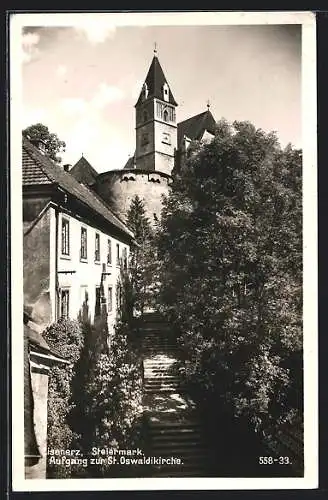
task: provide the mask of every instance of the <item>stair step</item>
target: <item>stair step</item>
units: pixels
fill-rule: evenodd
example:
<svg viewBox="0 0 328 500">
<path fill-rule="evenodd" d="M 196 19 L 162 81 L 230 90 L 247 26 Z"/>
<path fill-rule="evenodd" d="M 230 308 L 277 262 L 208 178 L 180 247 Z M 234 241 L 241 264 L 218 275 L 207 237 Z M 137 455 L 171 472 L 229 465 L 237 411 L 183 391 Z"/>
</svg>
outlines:
<svg viewBox="0 0 328 500">
<path fill-rule="evenodd" d="M 166 450 L 172 453 L 178 450 L 183 450 L 188 451 L 192 450 L 198 454 L 198 453 L 202 452 L 207 449 L 207 444 L 204 439 L 196 437 L 197 438 L 191 438 L 184 440 L 158 440 L 154 439 L 154 434 L 150 439 L 152 445 L 152 449 L 161 449 Z"/>
<path fill-rule="evenodd" d="M 165 384 L 150 384 L 145 386 L 144 388 L 146 392 L 147 391 L 155 390 L 153 391 L 160 390 L 165 390 L 163 389 L 172 390 L 177 390 L 179 387 L 179 385 L 177 384 L 163 385 Z"/>
<path fill-rule="evenodd" d="M 177 388 L 179 387 L 179 383 L 178 381 L 174 382 L 167 382 L 161 381 L 163 382 L 151 382 L 145 383 L 144 388 L 146 389 L 165 388 Z"/>
<path fill-rule="evenodd" d="M 166 387 L 167 388 L 178 388 L 179 386 L 179 382 L 167 382 L 163 381 L 161 382 L 148 382 L 150 383 L 145 382 L 144 387 L 145 389 L 160 388 Z"/>
<path fill-rule="evenodd" d="M 167 393 L 176 394 L 178 393 L 177 386 L 176 388 L 172 387 L 174 388 L 145 388 L 145 393 L 149 394 L 156 393 Z"/>
<path fill-rule="evenodd" d="M 172 363 L 162 364 L 158 362 L 157 363 L 149 364 L 144 364 L 144 369 L 145 371 L 154 372 L 163 372 L 172 373 L 172 375 L 174 371 L 178 371 L 179 366 L 175 365 Z"/>
<path fill-rule="evenodd" d="M 144 373 L 148 372 L 153 374 L 160 373 L 165 373 L 168 375 L 177 375 L 179 367 L 177 365 L 173 365 L 172 363 L 164 365 L 163 365 L 159 363 L 155 363 L 157 364 L 149 365 L 144 365 Z"/>
<path fill-rule="evenodd" d="M 153 428 L 162 428 L 163 431 L 167 429 L 178 428 L 185 428 L 183 429 L 201 427 L 201 424 L 196 420 L 183 419 L 183 418 L 179 421 L 173 421 L 175 422 L 167 421 L 162 421 L 160 422 L 156 420 L 157 421 L 150 420 L 150 423 Z"/>
<path fill-rule="evenodd" d="M 164 361 L 160 360 L 152 361 L 144 361 L 143 366 L 144 364 L 144 369 L 164 369 L 171 368 L 169 369 L 174 369 L 178 368 L 178 365 L 177 360 L 173 359 L 174 360 L 170 359 L 171 360 Z"/>
<path fill-rule="evenodd" d="M 165 442 L 172 443 L 190 440 L 191 439 L 193 440 L 204 441 L 204 439 L 200 432 L 196 431 L 187 433 L 182 433 L 182 435 L 180 431 L 175 432 L 177 433 L 171 434 L 167 434 L 165 435 L 153 433 L 152 438 L 151 438 L 153 442 Z"/>
<path fill-rule="evenodd" d="M 145 378 L 145 383 L 150 384 L 159 384 L 164 383 L 169 384 L 177 382 L 181 382 L 180 381 L 179 377 L 175 376 L 167 376 L 163 375 L 165 376 L 151 377 Z"/>
<path fill-rule="evenodd" d="M 146 392 L 148 391 L 167 390 L 171 390 L 178 391 L 179 387 L 178 384 L 173 385 L 162 385 L 156 384 L 158 385 L 147 385 L 143 388 Z"/>
<path fill-rule="evenodd" d="M 180 380 L 178 379 L 166 379 L 162 378 L 164 379 L 149 379 L 144 381 L 144 385 L 147 386 L 152 386 L 171 385 L 178 385 L 180 384 Z"/>
<path fill-rule="evenodd" d="M 178 434 L 182 436 L 186 436 L 187 437 L 196 433 L 200 433 L 201 429 L 201 427 L 200 426 L 187 428 L 183 427 L 169 428 L 164 429 L 154 428 L 150 428 L 150 432 L 157 435 L 159 437 L 174 436 Z"/>
<path fill-rule="evenodd" d="M 152 369 L 146 368 L 148 369 L 144 370 L 144 376 L 152 376 L 150 377 L 159 376 L 167 376 L 178 377 L 180 376 L 178 372 L 177 374 L 177 371 L 173 371 L 169 369 L 164 369 L 160 368 L 156 369 Z"/>
<path fill-rule="evenodd" d="M 208 451 L 206 446 L 202 447 L 203 448 L 197 447 L 196 451 L 193 447 L 182 446 L 169 449 L 163 447 L 153 446 L 151 452 L 153 456 L 160 457 L 158 456 L 167 457 L 171 457 L 181 458 L 183 462 L 190 462 L 194 460 L 204 460 L 208 455 Z"/>
<path fill-rule="evenodd" d="M 175 376 L 179 376 L 178 367 L 171 367 L 173 366 L 169 364 L 165 366 L 159 365 L 148 366 L 144 366 L 144 374 L 147 373 L 151 375 L 162 374 L 170 375 Z"/>
</svg>

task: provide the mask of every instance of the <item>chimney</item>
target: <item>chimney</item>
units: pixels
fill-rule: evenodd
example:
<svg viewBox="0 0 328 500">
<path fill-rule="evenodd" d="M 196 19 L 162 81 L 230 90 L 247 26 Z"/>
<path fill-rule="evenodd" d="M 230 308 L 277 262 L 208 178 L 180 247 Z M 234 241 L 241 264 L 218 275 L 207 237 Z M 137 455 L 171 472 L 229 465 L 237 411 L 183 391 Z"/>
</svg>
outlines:
<svg viewBox="0 0 328 500">
<path fill-rule="evenodd" d="M 43 154 L 46 154 L 46 142 L 43 140 L 39 138 L 37 139 L 30 139 L 30 141 L 33 145 L 37 147 L 39 151 Z"/>
<path fill-rule="evenodd" d="M 65 172 L 69 172 L 71 165 L 72 164 L 64 164 L 63 167 Z"/>
</svg>

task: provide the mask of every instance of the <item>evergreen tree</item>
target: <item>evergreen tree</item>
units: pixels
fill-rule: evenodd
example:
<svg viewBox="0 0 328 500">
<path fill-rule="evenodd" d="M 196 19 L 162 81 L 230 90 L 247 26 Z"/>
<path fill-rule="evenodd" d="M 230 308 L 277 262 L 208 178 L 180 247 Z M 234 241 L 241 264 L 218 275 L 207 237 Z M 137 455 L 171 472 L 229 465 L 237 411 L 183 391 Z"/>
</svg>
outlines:
<svg viewBox="0 0 328 500">
<path fill-rule="evenodd" d="M 116 324 L 113 331 L 109 331 L 107 320 L 107 310 L 104 303 L 100 310 L 100 314 L 91 326 L 87 307 L 82 308 L 80 319 L 85 336 L 84 347 L 75 374 L 72 393 L 76 400 L 68 419 L 69 425 L 74 431 L 75 439 L 73 447 L 81 450 L 84 456 L 91 458 L 90 453 L 93 447 L 128 448 L 133 448 L 135 444 L 136 434 L 134 425 L 141 412 L 142 377 L 140 361 L 137 352 L 133 347 L 130 341 L 132 337 L 130 313 L 126 274 L 122 270 L 120 282 L 120 298 Z M 79 477 L 99 477 L 122 476 L 129 471 L 125 468 L 113 467 L 104 463 L 98 463 L 92 464 L 90 460 L 87 468 L 74 470 L 75 475 Z"/>
<path fill-rule="evenodd" d="M 282 150 L 274 133 L 267 134 L 247 122 L 234 122 L 233 126 L 222 120 L 218 123 L 215 137 L 209 144 L 195 143 L 189 149 L 185 162 L 175 176 L 171 193 L 164 203 L 160 232 L 157 239 L 161 265 L 161 296 L 163 311 L 176 327 L 187 359 L 187 373 L 209 397 L 219 401 L 236 416 L 245 417 L 251 426 L 269 441 L 273 442 L 281 425 L 290 421 L 301 429 L 302 411 L 302 180 L 301 152 L 289 146 Z"/>
<path fill-rule="evenodd" d="M 146 306 L 151 302 L 151 288 L 154 278 L 153 274 L 154 260 L 154 256 L 153 235 L 151 226 L 146 214 L 143 201 L 136 195 L 132 200 L 127 216 L 127 225 L 134 234 L 137 245 L 131 247 L 130 254 L 130 272 L 131 284 L 134 294 L 134 304 L 135 312 L 142 315 Z"/>
</svg>

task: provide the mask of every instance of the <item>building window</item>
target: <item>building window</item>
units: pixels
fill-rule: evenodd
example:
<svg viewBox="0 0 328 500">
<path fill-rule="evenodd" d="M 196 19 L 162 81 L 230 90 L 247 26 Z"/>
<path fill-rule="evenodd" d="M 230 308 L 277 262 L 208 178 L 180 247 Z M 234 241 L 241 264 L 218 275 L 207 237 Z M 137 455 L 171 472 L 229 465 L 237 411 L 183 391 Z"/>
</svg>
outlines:
<svg viewBox="0 0 328 500">
<path fill-rule="evenodd" d="M 120 264 L 120 250 L 118 242 L 116 245 L 116 263 L 118 267 Z"/>
<path fill-rule="evenodd" d="M 175 108 L 172 106 L 160 102 L 156 102 L 156 110 L 158 118 L 162 119 L 162 120 L 171 122 L 175 122 L 176 120 Z"/>
<path fill-rule="evenodd" d="M 163 132 L 162 141 L 162 142 L 166 144 L 171 145 L 171 137 L 169 133 L 165 132 Z"/>
<path fill-rule="evenodd" d="M 60 294 L 60 317 L 63 318 L 68 318 L 69 316 L 69 290 L 67 289 L 61 289 Z"/>
<path fill-rule="evenodd" d="M 164 101 L 168 102 L 169 100 L 169 88 L 166 82 L 165 82 L 163 86 L 163 97 Z"/>
<path fill-rule="evenodd" d="M 108 239 L 108 243 L 107 258 L 107 264 L 110 265 L 112 264 L 112 244 L 110 239 Z"/>
<path fill-rule="evenodd" d="M 68 256 L 70 253 L 69 231 L 69 220 L 64 218 L 62 218 L 62 247 L 61 245 L 62 255 Z"/>
<path fill-rule="evenodd" d="M 143 100 L 147 99 L 148 95 L 148 87 L 146 81 L 143 85 L 142 90 L 142 100 Z"/>
<path fill-rule="evenodd" d="M 95 261 L 98 262 L 100 261 L 100 235 L 101 234 L 97 233 L 95 235 Z"/>
<path fill-rule="evenodd" d="M 96 286 L 95 293 L 95 316 L 99 316 L 101 311 L 101 290 L 100 286 Z"/>
<path fill-rule="evenodd" d="M 124 247 L 122 253 L 123 268 L 126 270 L 128 265 L 127 254 L 127 249 L 128 248 Z"/>
<path fill-rule="evenodd" d="M 87 229 L 84 227 L 82 227 L 81 230 L 81 243 L 80 254 L 80 258 L 86 260 L 87 258 Z"/>
<path fill-rule="evenodd" d="M 81 285 L 80 288 L 80 306 L 87 305 L 88 299 L 88 289 L 87 285 Z"/>
<path fill-rule="evenodd" d="M 143 133 L 142 136 L 141 142 L 141 146 L 144 146 L 148 144 L 149 142 L 149 134 L 147 133 Z"/>
<path fill-rule="evenodd" d="M 122 289 L 120 284 L 118 283 L 116 287 L 116 309 L 119 311 L 121 307 L 122 303 Z"/>
<path fill-rule="evenodd" d="M 108 288 L 108 296 L 107 311 L 108 313 L 112 312 L 113 308 L 113 288 L 114 287 L 110 286 Z"/>
</svg>

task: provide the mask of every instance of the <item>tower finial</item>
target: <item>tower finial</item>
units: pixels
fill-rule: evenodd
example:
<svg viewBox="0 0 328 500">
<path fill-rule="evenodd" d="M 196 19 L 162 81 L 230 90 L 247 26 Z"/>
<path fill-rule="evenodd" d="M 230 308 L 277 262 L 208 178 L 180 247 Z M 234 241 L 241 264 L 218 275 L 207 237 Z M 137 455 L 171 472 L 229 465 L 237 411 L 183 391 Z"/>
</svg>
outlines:
<svg viewBox="0 0 328 500">
<path fill-rule="evenodd" d="M 209 111 L 210 107 L 210 100 L 207 100 L 207 108 Z"/>
<path fill-rule="evenodd" d="M 158 43 L 154 42 L 154 55 L 157 56 L 157 44 Z"/>
</svg>

